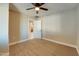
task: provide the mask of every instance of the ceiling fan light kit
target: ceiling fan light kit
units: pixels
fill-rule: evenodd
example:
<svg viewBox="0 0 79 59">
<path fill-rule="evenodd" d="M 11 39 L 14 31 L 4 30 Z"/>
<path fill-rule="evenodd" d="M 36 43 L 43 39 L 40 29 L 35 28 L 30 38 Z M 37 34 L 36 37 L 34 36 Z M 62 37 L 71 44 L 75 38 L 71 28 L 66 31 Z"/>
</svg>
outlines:
<svg viewBox="0 0 79 59">
<path fill-rule="evenodd" d="M 37 15 L 40 9 L 45 11 L 49 11 L 48 10 L 47 8 L 40 7 L 46 3 L 32 3 L 32 4 L 34 7 L 26 9 L 27 10 L 35 9 Z"/>
<path fill-rule="evenodd" d="M 39 7 L 35 7 L 35 10 L 38 11 L 39 11 L 40 8 Z"/>
</svg>

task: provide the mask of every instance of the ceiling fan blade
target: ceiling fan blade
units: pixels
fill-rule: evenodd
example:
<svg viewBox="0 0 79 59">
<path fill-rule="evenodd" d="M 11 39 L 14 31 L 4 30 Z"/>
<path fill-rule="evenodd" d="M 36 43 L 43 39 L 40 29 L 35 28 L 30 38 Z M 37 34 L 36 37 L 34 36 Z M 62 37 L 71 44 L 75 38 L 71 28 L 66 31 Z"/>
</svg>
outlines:
<svg viewBox="0 0 79 59">
<path fill-rule="evenodd" d="M 33 8 L 35 7 L 26 9 L 27 10 L 35 9 Z"/>
<path fill-rule="evenodd" d="M 34 6 L 39 7 L 43 5 L 45 3 L 32 3 Z"/>
<path fill-rule="evenodd" d="M 49 10 L 46 8 L 40 7 L 40 9 L 47 11 Z"/>
<path fill-rule="evenodd" d="M 46 3 L 40 3 L 41 6 Z"/>
</svg>

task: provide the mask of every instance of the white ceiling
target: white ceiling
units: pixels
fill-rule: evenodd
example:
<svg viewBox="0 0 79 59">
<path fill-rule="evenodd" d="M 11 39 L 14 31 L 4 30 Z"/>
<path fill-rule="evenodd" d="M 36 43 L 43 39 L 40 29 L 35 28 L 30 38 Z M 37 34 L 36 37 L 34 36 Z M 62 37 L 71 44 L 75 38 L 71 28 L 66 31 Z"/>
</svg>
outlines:
<svg viewBox="0 0 79 59">
<path fill-rule="evenodd" d="M 76 7 L 77 5 L 77 3 L 47 3 L 42 6 L 43 7 L 49 8 L 48 9 L 48 11 L 46 11 L 40 10 L 38 15 L 43 16 L 50 15 L 54 13 L 61 12 L 62 11 L 71 9 Z M 32 7 L 34 6 L 30 3 L 12 3 L 14 4 L 10 4 L 10 8 L 17 11 L 18 9 L 18 11 L 23 13 L 27 15 L 34 16 L 36 15 L 36 13 L 34 9 L 30 10 L 25 10 L 28 8 Z"/>
</svg>

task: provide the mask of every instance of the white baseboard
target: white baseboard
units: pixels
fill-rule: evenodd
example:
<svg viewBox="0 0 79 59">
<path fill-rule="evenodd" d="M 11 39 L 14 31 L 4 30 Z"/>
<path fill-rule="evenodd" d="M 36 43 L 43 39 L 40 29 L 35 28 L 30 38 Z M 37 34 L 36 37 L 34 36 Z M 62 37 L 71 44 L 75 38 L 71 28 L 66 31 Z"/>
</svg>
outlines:
<svg viewBox="0 0 79 59">
<path fill-rule="evenodd" d="M 79 50 L 77 46 L 76 49 L 78 53 L 79 56 Z"/>
<path fill-rule="evenodd" d="M 77 46 L 75 45 L 73 45 L 61 42 L 53 40 L 47 38 L 43 38 L 43 39 L 53 42 L 63 45 L 71 47 L 76 48 L 76 50 L 79 56 L 79 50 Z"/>
<path fill-rule="evenodd" d="M 79 50 L 77 46 L 75 45 L 73 45 L 61 42 L 53 40 L 46 38 L 42 38 L 45 40 L 46 40 L 57 43 L 63 45 L 71 47 L 76 48 L 76 49 L 79 55 Z M 10 43 L 9 46 L 10 46 L 20 43 L 30 40 L 33 40 L 31 39 L 24 39 L 26 40 L 22 40 L 17 42 Z M 4 53 L 6 54 L 2 54 L 8 56 L 10 54 L 8 53 Z"/>
<path fill-rule="evenodd" d="M 57 41 L 46 38 L 43 38 L 43 39 L 53 42 L 63 45 L 71 47 L 76 48 L 76 45 L 69 44 Z"/>
<path fill-rule="evenodd" d="M 22 40 L 15 42 L 10 43 L 9 46 L 10 46 L 20 43 L 24 42 L 30 39 L 25 39 L 23 40 Z"/>
<path fill-rule="evenodd" d="M 32 39 L 26 39 L 22 40 L 15 42 L 10 43 L 9 46 L 10 46 L 20 43 L 30 40 L 34 40 Z"/>
</svg>

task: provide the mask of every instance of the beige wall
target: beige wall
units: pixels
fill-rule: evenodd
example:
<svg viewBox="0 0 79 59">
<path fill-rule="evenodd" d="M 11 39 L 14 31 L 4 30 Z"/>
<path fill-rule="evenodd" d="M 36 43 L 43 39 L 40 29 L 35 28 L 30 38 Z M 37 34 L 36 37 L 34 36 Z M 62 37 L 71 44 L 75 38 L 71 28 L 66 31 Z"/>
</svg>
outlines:
<svg viewBox="0 0 79 59">
<path fill-rule="evenodd" d="M 22 40 L 28 39 L 28 16 L 25 15 L 21 13 L 11 10 L 9 10 L 9 39 L 10 43 L 15 42 Z"/>
<path fill-rule="evenodd" d="M 77 23 L 76 21 L 77 25 L 77 41 L 78 53 L 79 51 L 79 6 L 78 4 L 77 11 Z"/>
<path fill-rule="evenodd" d="M 53 40 L 57 41 L 68 44 L 75 45 L 76 45 L 76 39 L 77 41 L 76 37 L 75 33 L 76 35 L 76 32 L 75 25 L 76 27 L 75 23 L 76 25 L 75 19 L 76 21 L 76 9 L 72 9 L 70 10 L 62 11 L 62 12 L 50 15 L 51 16 L 45 16 L 44 20 L 43 21 L 43 37 Z"/>
<path fill-rule="evenodd" d="M 8 9 L 9 9 L 8 6 L 9 8 L 8 4 L 4 3 L 1 4 L 0 2 L 0 54 L 3 53 L 8 52 L 8 39 L 9 41 L 8 34 L 8 24 L 9 26 L 8 21 L 8 12 L 9 14 Z"/>
<path fill-rule="evenodd" d="M 9 41 L 12 42 L 18 41 L 20 38 L 20 13 L 10 10 L 9 13 Z"/>
</svg>

